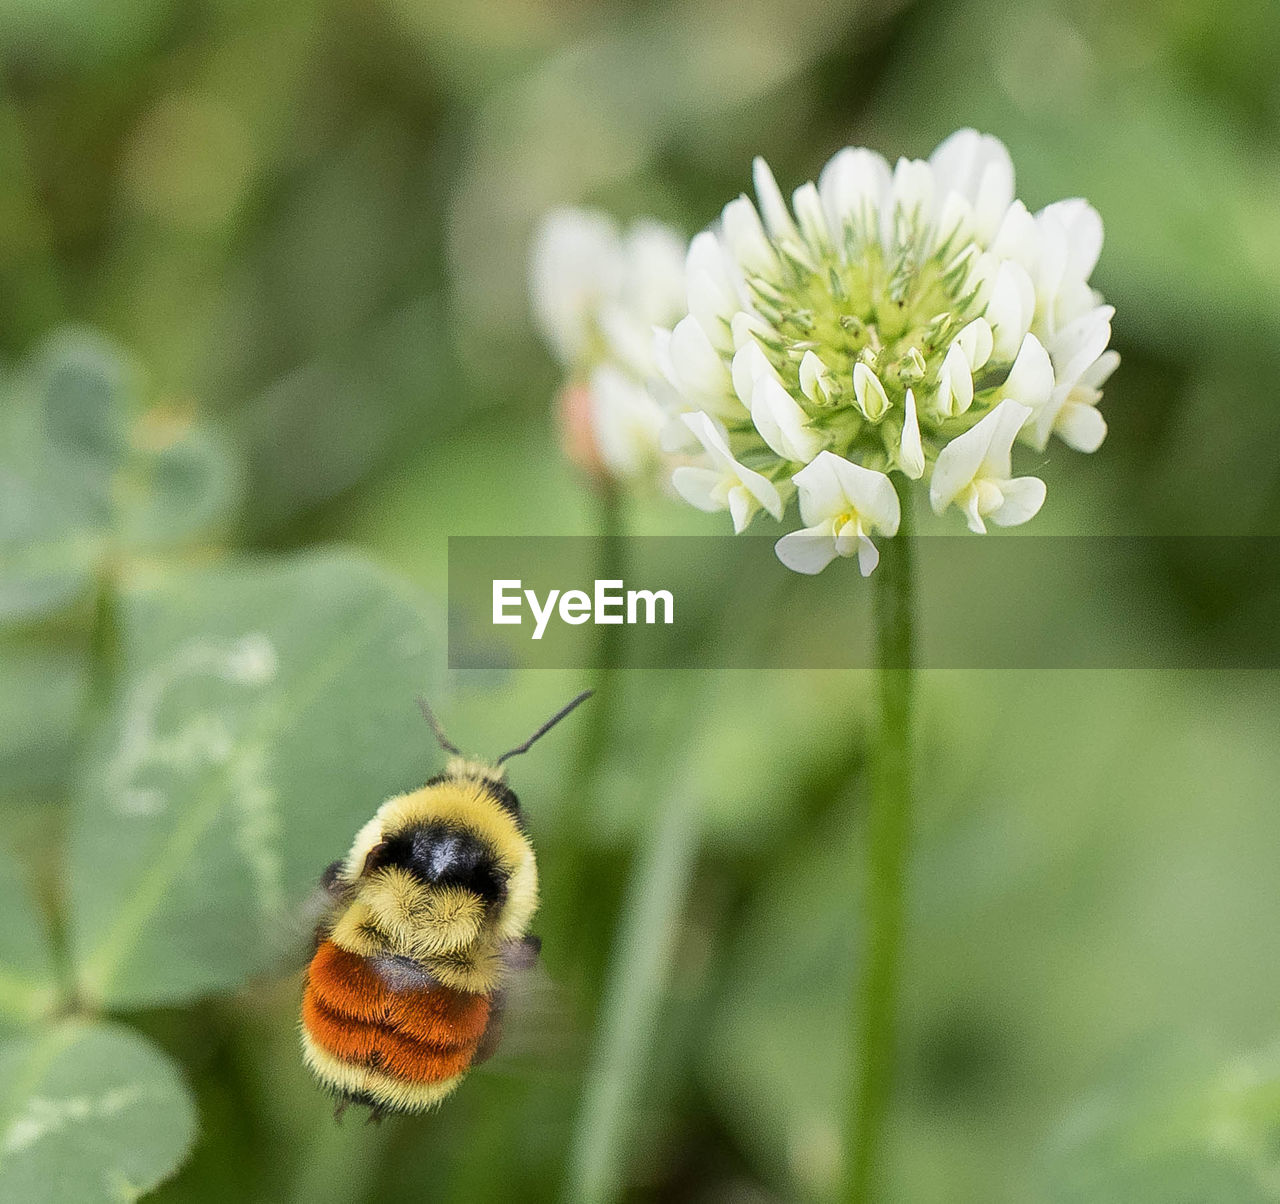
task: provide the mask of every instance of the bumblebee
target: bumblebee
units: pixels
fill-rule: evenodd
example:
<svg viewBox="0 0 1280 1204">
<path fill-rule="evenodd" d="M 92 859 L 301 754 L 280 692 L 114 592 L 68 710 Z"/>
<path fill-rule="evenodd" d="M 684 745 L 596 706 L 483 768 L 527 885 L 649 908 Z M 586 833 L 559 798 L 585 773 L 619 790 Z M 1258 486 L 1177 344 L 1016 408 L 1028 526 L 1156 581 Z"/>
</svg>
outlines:
<svg viewBox="0 0 1280 1204">
<path fill-rule="evenodd" d="M 419 789 L 387 800 L 357 834 L 348 856 L 330 865 L 320 880 L 328 913 L 316 932 L 316 948 L 306 974 L 301 1014 L 303 1057 L 318 1080 L 337 1099 L 336 1116 L 351 1102 L 367 1105 L 375 1119 L 388 1112 L 417 1112 L 437 1105 L 457 1088 L 471 1066 L 491 1055 L 498 1043 L 505 995 L 512 974 L 535 964 L 540 945 L 527 931 L 538 902 L 537 863 L 517 797 L 505 780 L 504 761 L 526 750 L 591 694 L 586 690 L 558 712 L 521 745 L 489 764 L 465 758 L 444 734 L 426 702 L 419 703 L 443 750 L 452 754 L 445 770 Z"/>
</svg>

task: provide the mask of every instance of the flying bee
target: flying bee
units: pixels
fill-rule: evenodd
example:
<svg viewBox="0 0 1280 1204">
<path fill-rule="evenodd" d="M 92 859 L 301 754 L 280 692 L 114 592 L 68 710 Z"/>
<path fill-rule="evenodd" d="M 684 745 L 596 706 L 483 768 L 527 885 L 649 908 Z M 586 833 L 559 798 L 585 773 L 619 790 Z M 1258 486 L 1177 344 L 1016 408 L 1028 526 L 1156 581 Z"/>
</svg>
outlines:
<svg viewBox="0 0 1280 1204">
<path fill-rule="evenodd" d="M 527 932 L 539 898 L 536 862 L 517 797 L 505 780 L 504 761 L 525 751 L 591 694 L 588 690 L 572 700 L 525 741 L 490 764 L 466 759 L 444 734 L 425 701 L 419 703 L 442 749 L 451 755 L 445 770 L 419 789 L 387 800 L 358 832 L 347 857 L 330 865 L 320 880 L 329 912 L 317 929 L 315 951 L 307 971 L 301 1013 L 304 1058 L 320 1083 L 337 1098 L 336 1116 L 351 1102 L 368 1105 L 374 1120 L 386 1112 L 417 1112 L 438 1104 L 457 1088 L 471 1066 L 489 1056 L 498 1044 L 505 994 L 514 973 L 535 964 L 541 942 Z"/>
</svg>

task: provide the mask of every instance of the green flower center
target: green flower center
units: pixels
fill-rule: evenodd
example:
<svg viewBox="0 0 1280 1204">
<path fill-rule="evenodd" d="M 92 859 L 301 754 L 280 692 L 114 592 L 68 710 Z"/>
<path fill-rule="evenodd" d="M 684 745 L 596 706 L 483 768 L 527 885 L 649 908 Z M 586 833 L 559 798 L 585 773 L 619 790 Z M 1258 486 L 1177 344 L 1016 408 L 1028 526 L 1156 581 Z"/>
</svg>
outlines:
<svg viewBox="0 0 1280 1204">
<path fill-rule="evenodd" d="M 768 359 L 808 417 L 810 426 L 825 433 L 833 450 L 845 455 L 857 448 L 860 462 L 872 467 L 887 463 L 902 432 L 906 390 L 915 389 L 918 403 L 937 389 L 946 352 L 957 334 L 983 311 L 971 282 L 971 265 L 980 248 L 954 235 L 927 253 L 910 223 L 901 222 L 904 233 L 887 252 L 876 239 L 861 239 L 848 231 L 845 256 L 832 250 L 801 256 L 775 244 L 781 267 L 773 278 L 754 276 L 748 280 L 756 310 L 772 329 L 757 337 Z M 883 386 L 891 404 L 888 413 L 873 424 L 855 406 L 854 368 L 860 361 L 873 371 Z M 816 353 L 826 369 L 826 386 L 811 399 L 803 394 L 800 365 L 808 351 Z M 921 415 L 922 434 L 938 433 L 941 424 Z M 966 428 L 972 422 L 964 417 L 945 423 L 948 433 Z"/>
</svg>

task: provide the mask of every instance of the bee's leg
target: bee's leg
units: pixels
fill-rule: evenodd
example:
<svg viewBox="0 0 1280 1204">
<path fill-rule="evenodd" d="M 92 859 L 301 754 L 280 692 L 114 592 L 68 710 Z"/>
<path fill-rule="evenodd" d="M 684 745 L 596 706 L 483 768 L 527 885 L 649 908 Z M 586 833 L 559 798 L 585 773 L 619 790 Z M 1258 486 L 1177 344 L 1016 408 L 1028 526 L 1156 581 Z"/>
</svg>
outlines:
<svg viewBox="0 0 1280 1204">
<path fill-rule="evenodd" d="M 341 1125 L 343 1116 L 351 1101 L 345 1096 L 339 1099 L 335 1105 L 333 1116 L 334 1122 Z"/>
<path fill-rule="evenodd" d="M 371 1105 L 366 1120 L 366 1124 L 380 1125 L 387 1111 L 380 1105 L 375 1104 Z"/>
<path fill-rule="evenodd" d="M 479 1065 L 494 1055 L 501 1042 L 503 1018 L 506 1000 L 505 992 L 500 989 L 493 992 L 490 998 L 490 1012 L 485 1031 L 482 1035 L 472 1060 L 472 1065 Z"/>
<path fill-rule="evenodd" d="M 331 897 L 337 899 L 343 896 L 345 889 L 340 880 L 340 875 L 344 862 L 340 859 L 334 861 L 325 869 L 320 881 L 321 888 Z"/>
</svg>

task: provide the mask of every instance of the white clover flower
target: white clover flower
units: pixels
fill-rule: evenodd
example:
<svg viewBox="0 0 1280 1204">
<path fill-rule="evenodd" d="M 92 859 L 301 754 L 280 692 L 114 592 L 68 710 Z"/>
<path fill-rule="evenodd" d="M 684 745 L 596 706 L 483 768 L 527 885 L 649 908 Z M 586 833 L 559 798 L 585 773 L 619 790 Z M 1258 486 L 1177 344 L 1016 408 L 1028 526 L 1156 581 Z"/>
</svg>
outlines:
<svg viewBox="0 0 1280 1204">
<path fill-rule="evenodd" d="M 597 368 L 591 377 L 587 393 L 591 408 L 590 421 L 600 459 L 608 473 L 619 479 L 634 479 L 650 471 L 656 466 L 659 443 L 670 416 L 654 399 L 649 389 L 617 366 L 606 363 Z"/>
<path fill-rule="evenodd" d="M 706 410 L 724 417 L 740 416 L 744 409 L 735 395 L 732 375 L 721 356 L 709 340 L 703 328 L 691 315 L 681 320 L 671 331 L 657 329 L 652 337 L 655 358 L 660 371 L 680 398 L 696 409 Z"/>
<path fill-rule="evenodd" d="M 779 520 L 784 510 L 781 496 L 775 485 L 762 475 L 740 464 L 729 450 L 728 432 L 707 413 L 684 413 L 682 420 L 702 445 L 708 460 L 707 466 L 681 465 L 674 470 L 672 482 L 677 492 L 691 504 L 706 511 L 730 510 L 736 534 L 741 533 L 762 507 Z"/>
<path fill-rule="evenodd" d="M 782 537 L 776 545 L 777 556 L 789 569 L 808 574 L 818 573 L 836 557 L 858 556 L 862 576 L 868 576 L 879 562 L 879 554 L 869 535 L 874 532 L 888 536 L 896 534 L 901 519 L 899 497 L 887 475 L 864 468 L 824 450 L 792 479 L 798 488 L 801 516 L 807 527 Z"/>
<path fill-rule="evenodd" d="M 559 404 L 566 448 L 571 457 L 594 473 L 630 480 L 652 474 L 659 463 L 659 435 L 670 416 L 655 397 L 659 372 L 653 329 L 670 325 L 686 312 L 685 240 L 657 222 L 642 221 L 623 233 L 609 217 L 593 211 L 564 208 L 547 216 L 535 237 L 531 268 L 532 305 L 537 324 L 568 376 Z"/>
<path fill-rule="evenodd" d="M 897 466 L 910 480 L 918 480 L 923 476 L 926 464 L 913 391 L 907 388 L 904 402 L 905 408 L 904 424 L 897 456 Z"/>
<path fill-rule="evenodd" d="M 859 362 L 853 366 L 853 384 L 856 403 L 858 408 L 869 421 L 878 422 L 889 410 L 891 406 L 887 393 L 878 376 L 864 363 Z"/>
<path fill-rule="evenodd" d="M 1044 502 L 1044 484 L 1035 477 L 1013 477 L 1011 447 L 1017 439 L 1042 452 L 1054 436 L 1078 451 L 1096 450 L 1107 430 L 1096 403 L 1119 358 L 1108 349 L 1112 312 L 1088 283 L 1102 245 L 1102 220 L 1083 199 L 1061 201 L 1034 215 L 1015 199 L 1013 165 L 999 140 L 963 129 L 946 140 L 927 161 L 889 162 L 867 149 L 843 149 L 787 202 L 763 159 L 752 167 L 757 204 L 742 196 L 726 205 L 719 225 L 693 239 L 686 258 L 686 315 L 657 334 L 654 353 L 681 406 L 704 414 L 698 425 L 707 482 L 735 479 L 755 509 L 742 502 L 735 516 L 764 507 L 759 482 L 771 483 L 780 500 L 793 481 L 807 529 L 779 540 L 779 557 L 801 571 L 817 571 L 835 557 L 857 550 L 864 573 L 875 566 L 869 535 L 898 529 L 886 506 L 892 473 L 929 483 L 930 500 L 939 513 L 957 505 L 974 531 L 1028 521 Z M 698 505 L 710 506 L 711 486 L 693 491 L 687 465 L 676 471 Z M 716 507 L 728 507 L 728 492 L 720 487 Z"/>
<path fill-rule="evenodd" d="M 1100 446 L 1106 434 L 1106 422 L 1096 407 L 1102 395 L 1102 386 L 1119 364 L 1119 354 L 1114 351 L 1106 351 L 1083 372 L 1079 380 L 1067 391 L 1054 415 L 1053 430 L 1067 445 L 1081 452 L 1091 453 Z"/>
<path fill-rule="evenodd" d="M 1031 476 L 1012 479 L 1011 450 L 1015 438 L 1032 410 L 1011 399 L 1005 399 L 968 431 L 952 440 L 939 454 L 930 485 L 930 500 L 935 513 L 942 514 L 953 502 L 966 516 L 970 530 L 979 534 L 986 534 L 985 517 L 1002 526 L 1020 525 L 1035 516 L 1044 502 L 1046 491 L 1043 481 Z"/>
<path fill-rule="evenodd" d="M 800 364 L 799 379 L 801 390 L 810 401 L 819 402 L 819 393 L 822 401 L 831 401 L 834 390 L 834 383 L 826 366 L 813 350 L 806 350 Z"/>
<path fill-rule="evenodd" d="M 807 414 L 791 396 L 783 384 L 771 373 L 766 373 L 756 380 L 752 394 L 751 413 L 753 424 L 771 450 L 785 461 L 809 462 L 823 448 L 823 435 L 807 426 Z"/>
</svg>

